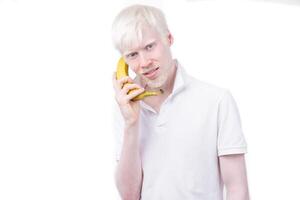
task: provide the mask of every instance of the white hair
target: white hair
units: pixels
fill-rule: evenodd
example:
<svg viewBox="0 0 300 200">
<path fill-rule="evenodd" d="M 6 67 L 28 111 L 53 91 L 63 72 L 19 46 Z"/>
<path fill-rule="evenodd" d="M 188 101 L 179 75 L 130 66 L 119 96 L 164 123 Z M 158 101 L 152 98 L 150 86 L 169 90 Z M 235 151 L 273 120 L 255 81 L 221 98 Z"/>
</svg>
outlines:
<svg viewBox="0 0 300 200">
<path fill-rule="evenodd" d="M 143 29 L 147 27 L 152 28 L 158 32 L 162 37 L 167 36 L 168 32 L 169 32 L 165 17 L 162 11 L 156 7 L 145 5 L 140 5 L 136 4 L 138 5 L 133 5 L 126 8 L 121 11 L 116 17 L 113 23 L 112 28 L 112 37 L 113 43 L 116 49 L 122 52 L 135 46 L 141 41 L 143 36 L 142 33 Z"/>
</svg>

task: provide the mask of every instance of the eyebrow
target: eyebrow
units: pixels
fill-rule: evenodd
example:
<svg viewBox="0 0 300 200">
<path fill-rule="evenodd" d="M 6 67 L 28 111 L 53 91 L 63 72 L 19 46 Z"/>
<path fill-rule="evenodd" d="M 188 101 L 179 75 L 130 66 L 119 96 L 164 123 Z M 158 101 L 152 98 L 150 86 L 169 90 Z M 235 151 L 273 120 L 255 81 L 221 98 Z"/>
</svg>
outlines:
<svg viewBox="0 0 300 200">
<path fill-rule="evenodd" d="M 136 53 L 140 48 L 136 49 L 133 49 L 135 50 L 129 51 L 124 53 L 126 57 L 133 53 Z M 151 40 L 151 42 L 149 42 L 145 45 L 144 46 L 142 49 L 144 49 L 149 45 L 156 43 L 156 42 L 155 38 L 154 40 Z"/>
<path fill-rule="evenodd" d="M 152 40 L 152 41 L 148 43 L 143 47 L 146 48 L 148 46 L 153 44 L 156 43 L 156 40 Z"/>
<path fill-rule="evenodd" d="M 137 52 L 135 51 L 131 51 L 133 52 L 129 52 L 125 54 L 125 57 L 127 57 L 131 54 Z"/>
</svg>

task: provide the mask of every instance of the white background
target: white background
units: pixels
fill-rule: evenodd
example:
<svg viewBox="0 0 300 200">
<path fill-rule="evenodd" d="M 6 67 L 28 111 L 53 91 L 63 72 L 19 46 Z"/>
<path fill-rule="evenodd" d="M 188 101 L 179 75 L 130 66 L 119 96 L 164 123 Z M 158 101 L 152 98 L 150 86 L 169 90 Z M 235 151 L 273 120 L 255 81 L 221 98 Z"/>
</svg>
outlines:
<svg viewBox="0 0 300 200">
<path fill-rule="evenodd" d="M 117 199 L 118 195 L 114 185 L 113 175 L 115 166 L 114 155 L 114 140 L 111 129 L 112 119 L 112 103 L 114 99 L 111 79 L 119 54 L 112 47 L 110 29 L 114 17 L 121 8 L 132 1 L 121 2 L 89 0 L 82 1 L 66 0 L 37 1 L 29 0 L 0 0 L 0 200 L 17 200 L 27 199 L 34 200 Z M 164 9 L 175 40 L 173 47 L 174 57 L 178 58 L 188 72 L 202 80 L 230 89 L 238 104 L 246 139 L 248 144 L 247 165 L 250 192 L 253 200 L 265 200 L 300 199 L 299 189 L 299 144 L 300 82 L 299 78 L 300 54 L 300 2 L 289 0 L 243 0 L 239 1 L 227 0 L 200 0 L 167 1 L 135 1 L 152 3 Z"/>
</svg>

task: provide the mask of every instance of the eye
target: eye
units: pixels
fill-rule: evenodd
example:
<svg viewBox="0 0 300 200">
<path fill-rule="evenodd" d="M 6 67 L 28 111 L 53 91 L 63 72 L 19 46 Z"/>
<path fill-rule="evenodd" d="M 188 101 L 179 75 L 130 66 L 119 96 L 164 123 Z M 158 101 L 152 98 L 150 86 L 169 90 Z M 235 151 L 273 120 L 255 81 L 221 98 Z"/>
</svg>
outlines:
<svg viewBox="0 0 300 200">
<path fill-rule="evenodd" d="M 152 43 L 148 45 L 144 48 L 149 51 L 150 50 L 154 48 L 155 44 L 156 43 Z"/>
<path fill-rule="evenodd" d="M 132 59 L 136 58 L 137 54 L 137 52 L 132 52 L 134 53 L 131 53 L 126 56 L 128 59 Z"/>
</svg>

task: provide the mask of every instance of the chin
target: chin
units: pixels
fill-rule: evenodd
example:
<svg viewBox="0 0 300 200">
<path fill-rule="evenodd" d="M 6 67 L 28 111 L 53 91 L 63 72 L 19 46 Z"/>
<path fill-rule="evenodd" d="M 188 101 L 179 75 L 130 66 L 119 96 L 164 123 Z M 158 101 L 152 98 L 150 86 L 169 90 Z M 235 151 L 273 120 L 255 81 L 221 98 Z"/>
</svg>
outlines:
<svg viewBox="0 0 300 200">
<path fill-rule="evenodd" d="M 164 84 L 152 82 L 151 83 L 147 83 L 147 86 L 151 89 L 155 89 L 159 88 Z"/>
<path fill-rule="evenodd" d="M 148 87 L 154 89 L 162 87 L 166 82 L 167 78 L 167 76 L 165 75 L 163 75 L 158 77 L 154 80 L 148 80 L 150 79 L 146 80 L 146 82 Z"/>
</svg>

